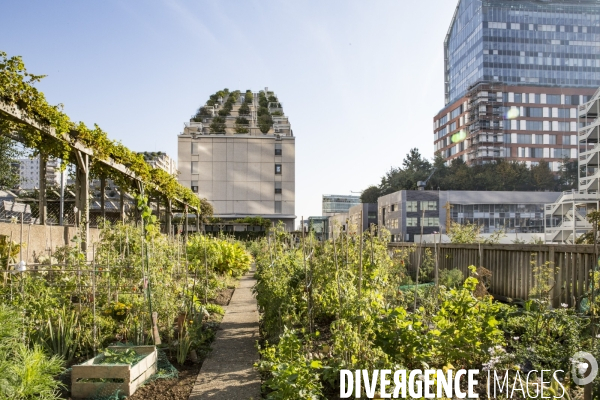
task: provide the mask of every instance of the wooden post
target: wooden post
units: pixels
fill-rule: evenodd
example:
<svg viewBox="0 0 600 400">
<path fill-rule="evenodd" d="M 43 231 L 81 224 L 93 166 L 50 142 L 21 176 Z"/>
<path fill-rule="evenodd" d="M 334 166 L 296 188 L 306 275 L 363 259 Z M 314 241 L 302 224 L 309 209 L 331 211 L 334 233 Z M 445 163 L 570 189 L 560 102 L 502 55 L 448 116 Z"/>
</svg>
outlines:
<svg viewBox="0 0 600 400">
<path fill-rule="evenodd" d="M 158 313 L 156 312 L 152 312 L 152 317 L 151 315 L 152 323 L 152 329 L 154 344 L 156 345 L 160 345 L 161 343 L 161 339 L 159 334 L 158 325 Z"/>
<path fill-rule="evenodd" d="M 105 218 L 105 194 L 106 178 L 101 176 L 100 181 L 100 199 L 101 215 L 104 220 Z"/>
<path fill-rule="evenodd" d="M 200 232 L 200 214 L 199 210 L 196 210 L 196 234 L 199 234 Z"/>
<path fill-rule="evenodd" d="M 46 225 L 47 215 L 46 187 L 47 158 L 47 154 L 40 152 L 39 159 L 39 193 L 38 197 L 39 219 L 39 225 Z"/>
<path fill-rule="evenodd" d="M 165 212 L 166 216 L 165 221 L 166 219 L 165 226 L 165 230 L 169 238 L 170 237 L 172 236 L 172 204 L 170 199 L 166 197 L 166 210 Z"/>
<path fill-rule="evenodd" d="M 124 195 L 125 191 L 123 187 L 119 187 L 120 196 L 119 207 L 119 214 L 121 222 L 124 223 L 125 216 L 124 199 Z"/>
<path fill-rule="evenodd" d="M 87 260 L 87 247 L 89 239 L 89 155 L 76 150 L 75 152 L 77 164 L 76 173 L 76 187 L 77 191 L 76 196 L 76 204 L 79 211 L 80 218 L 81 242 L 81 249 L 86 255 Z"/>
</svg>

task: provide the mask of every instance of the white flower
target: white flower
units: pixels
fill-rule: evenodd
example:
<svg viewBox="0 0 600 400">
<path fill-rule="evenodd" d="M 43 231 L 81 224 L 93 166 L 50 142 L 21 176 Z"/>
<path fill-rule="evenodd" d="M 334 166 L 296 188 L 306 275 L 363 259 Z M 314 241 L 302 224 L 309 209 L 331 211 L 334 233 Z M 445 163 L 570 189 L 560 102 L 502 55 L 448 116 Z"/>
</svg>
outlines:
<svg viewBox="0 0 600 400">
<path fill-rule="evenodd" d="M 564 303 L 561 303 L 561 307 L 566 308 L 568 308 L 568 304 Z"/>
<path fill-rule="evenodd" d="M 598 334 L 597 333 L 596 338 L 599 338 L 600 340 L 600 334 Z"/>
<path fill-rule="evenodd" d="M 517 341 L 521 338 L 518 336 L 514 337 L 513 336 L 513 340 Z"/>
</svg>

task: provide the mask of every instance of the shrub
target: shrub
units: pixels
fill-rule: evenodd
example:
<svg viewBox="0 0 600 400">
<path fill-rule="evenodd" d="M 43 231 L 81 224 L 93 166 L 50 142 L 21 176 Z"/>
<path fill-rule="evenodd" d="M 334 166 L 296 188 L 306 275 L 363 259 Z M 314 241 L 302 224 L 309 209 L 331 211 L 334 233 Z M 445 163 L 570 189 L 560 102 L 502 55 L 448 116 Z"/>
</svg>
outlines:
<svg viewBox="0 0 600 400">
<path fill-rule="evenodd" d="M 210 129 L 211 133 L 225 133 L 226 128 L 225 119 L 225 118 L 221 116 L 216 116 L 218 117 L 214 117 L 210 125 Z"/>
<path fill-rule="evenodd" d="M 231 242 L 227 240 L 218 238 L 214 238 L 201 235 L 196 235 L 189 239 L 187 245 L 189 258 L 193 265 L 193 267 L 203 271 L 205 267 L 205 255 L 208 266 L 211 270 L 221 274 L 233 276 L 239 276 L 248 271 L 250 267 L 251 257 L 245 250 L 243 246 L 237 242 Z"/>
<path fill-rule="evenodd" d="M 439 274 L 439 284 L 443 285 L 450 289 L 458 287 L 463 284 L 464 278 L 462 271 L 455 269 L 450 270 L 441 270 Z"/>
<path fill-rule="evenodd" d="M 250 115 L 250 109 L 248 105 L 248 104 L 245 103 L 241 105 L 238 110 L 238 113 L 240 116 L 245 115 Z"/>
</svg>

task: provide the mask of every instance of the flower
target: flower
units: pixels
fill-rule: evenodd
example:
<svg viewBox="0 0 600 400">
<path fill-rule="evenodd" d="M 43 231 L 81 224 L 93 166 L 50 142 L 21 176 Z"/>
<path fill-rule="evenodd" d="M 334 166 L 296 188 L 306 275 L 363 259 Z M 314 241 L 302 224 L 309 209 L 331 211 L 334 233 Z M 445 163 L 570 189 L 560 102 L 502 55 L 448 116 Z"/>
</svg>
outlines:
<svg viewBox="0 0 600 400">
<path fill-rule="evenodd" d="M 564 303 L 561 303 L 561 307 L 566 308 L 568 308 L 568 304 Z"/>
<path fill-rule="evenodd" d="M 514 337 L 513 336 L 513 340 L 517 341 L 521 338 L 518 336 Z"/>
</svg>

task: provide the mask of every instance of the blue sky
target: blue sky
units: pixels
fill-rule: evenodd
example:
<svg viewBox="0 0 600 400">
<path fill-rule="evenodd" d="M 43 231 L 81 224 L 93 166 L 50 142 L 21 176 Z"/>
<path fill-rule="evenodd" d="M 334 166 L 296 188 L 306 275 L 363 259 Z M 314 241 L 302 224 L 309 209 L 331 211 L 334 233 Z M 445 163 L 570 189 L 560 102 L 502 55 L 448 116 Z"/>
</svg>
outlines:
<svg viewBox="0 0 600 400">
<path fill-rule="evenodd" d="M 167 0 L 37 1 L 3 0 L 0 15 L 0 50 L 23 57 L 30 72 L 49 75 L 40 86 L 51 103 L 62 103 L 72 120 L 99 124 L 109 135 L 136 151 L 165 151 L 176 158 L 178 136 L 184 124 L 211 93 L 223 88 L 257 91 L 266 87 L 276 92 L 291 122 L 296 139 L 296 216 L 321 215 L 321 194 L 348 194 L 378 183 L 382 175 L 393 166 L 398 166 L 410 148 L 417 147 L 427 157 L 433 157 L 432 117 L 443 107 L 443 42 L 456 4 L 454 0 L 396 1 L 315 1 Z"/>
</svg>

